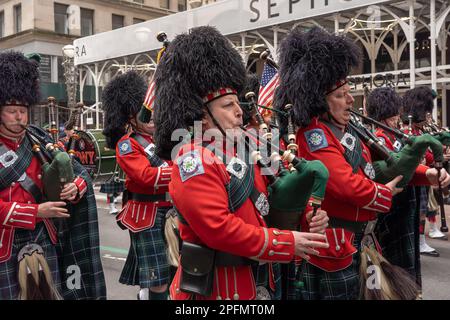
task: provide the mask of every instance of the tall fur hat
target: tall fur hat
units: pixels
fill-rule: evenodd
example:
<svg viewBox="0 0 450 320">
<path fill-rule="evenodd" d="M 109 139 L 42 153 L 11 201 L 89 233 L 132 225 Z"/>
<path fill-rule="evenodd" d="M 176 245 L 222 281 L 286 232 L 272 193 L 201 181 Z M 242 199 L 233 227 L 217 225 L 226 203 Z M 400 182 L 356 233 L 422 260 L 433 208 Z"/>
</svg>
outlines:
<svg viewBox="0 0 450 320">
<path fill-rule="evenodd" d="M 213 27 L 207 26 L 192 28 L 189 32 L 178 35 L 171 43 L 157 68 L 155 75 L 155 87 L 154 118 L 156 129 L 155 136 L 156 152 L 164 158 L 170 158 L 171 150 L 178 142 L 171 141 L 172 132 L 177 129 L 187 129 L 194 125 L 194 121 L 201 120 L 204 115 L 204 105 L 216 97 L 232 93 L 238 94 L 244 89 L 246 73 L 241 56 L 228 40 Z"/>
<path fill-rule="evenodd" d="M 425 86 L 421 86 L 408 90 L 403 97 L 402 120 L 405 124 L 408 123 L 408 115 L 412 115 L 412 123 L 418 123 L 422 122 L 426 120 L 426 114 L 432 112 L 434 106 L 433 101 L 436 97 L 436 95 L 431 88 Z"/>
<path fill-rule="evenodd" d="M 35 60 L 26 58 L 22 53 L 14 51 L 8 51 L 0 53 L 0 106 L 11 104 L 16 104 L 30 106 L 37 104 L 40 100 L 39 79 L 38 62 Z"/>
<path fill-rule="evenodd" d="M 400 109 L 402 105 L 402 99 L 396 92 L 393 88 L 387 87 L 374 89 L 370 94 L 367 99 L 367 110 L 368 116 L 378 121 L 381 121 L 400 114 Z"/>
<path fill-rule="evenodd" d="M 259 95 L 260 83 L 257 75 L 253 73 L 247 73 L 246 80 L 245 88 L 241 93 L 239 97 L 239 101 L 242 103 L 243 117 L 243 125 L 247 124 L 250 120 L 252 112 L 249 108 L 248 102 L 245 97 L 245 95 L 249 92 L 254 92 L 256 96 L 255 95 L 257 101 L 258 95 Z"/>
<path fill-rule="evenodd" d="M 293 104 L 292 117 L 295 124 L 299 126 L 307 126 L 312 118 L 329 110 L 326 100 L 326 94 L 333 88 L 344 84 L 343 80 L 349 75 L 351 68 L 358 65 L 360 57 L 360 48 L 347 38 L 331 34 L 322 28 L 316 27 L 304 33 L 300 27 L 295 27 L 281 43 L 279 52 L 280 76 L 280 84 L 276 92 L 275 101 L 275 108 L 283 111 L 286 104 Z M 282 127 L 286 127 L 286 119 L 279 119 Z"/>
<path fill-rule="evenodd" d="M 117 143 L 126 132 L 126 126 L 131 118 L 135 116 L 139 112 L 145 97 L 147 86 L 144 78 L 134 71 L 130 71 L 117 76 L 110 81 L 105 87 L 102 94 L 102 108 L 105 113 L 105 125 L 103 132 L 107 139 L 107 144 L 109 148 L 115 148 Z"/>
</svg>

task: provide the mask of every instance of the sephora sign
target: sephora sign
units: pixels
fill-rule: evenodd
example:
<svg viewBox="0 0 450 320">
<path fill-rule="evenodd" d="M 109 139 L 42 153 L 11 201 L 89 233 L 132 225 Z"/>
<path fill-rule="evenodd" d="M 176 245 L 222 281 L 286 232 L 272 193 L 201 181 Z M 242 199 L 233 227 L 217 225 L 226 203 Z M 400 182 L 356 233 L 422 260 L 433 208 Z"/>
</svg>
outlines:
<svg viewBox="0 0 450 320">
<path fill-rule="evenodd" d="M 379 5 L 390 2 L 396 2 L 393 0 L 223 0 L 212 4 L 186 11 L 118 29 L 87 37 L 77 39 L 73 42 L 76 49 L 75 64 L 83 64 L 157 50 L 162 46 L 156 39 L 157 32 L 164 31 L 171 40 L 178 34 L 185 32 L 191 28 L 199 26 L 209 25 L 217 27 L 219 31 L 225 35 L 238 34 L 242 32 L 264 28 L 290 22 L 294 22 L 321 16 L 331 15 L 342 11 L 365 8 L 369 16 L 368 20 L 378 21 L 376 16 L 379 11 L 373 9 Z M 148 30 L 148 38 L 144 41 L 139 41 L 138 33 L 144 29 Z M 117 39 L 122 39 L 118 43 Z"/>
</svg>

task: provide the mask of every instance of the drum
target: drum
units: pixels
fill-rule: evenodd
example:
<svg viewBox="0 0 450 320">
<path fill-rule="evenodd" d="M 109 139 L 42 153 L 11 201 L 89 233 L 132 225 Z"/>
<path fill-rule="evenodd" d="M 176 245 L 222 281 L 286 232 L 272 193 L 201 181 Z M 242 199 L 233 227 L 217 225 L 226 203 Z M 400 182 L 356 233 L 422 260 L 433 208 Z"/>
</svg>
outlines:
<svg viewBox="0 0 450 320">
<path fill-rule="evenodd" d="M 101 184 L 119 175 L 119 172 L 116 173 L 119 167 L 116 163 L 115 150 L 106 147 L 106 139 L 101 130 L 91 130 L 87 131 L 78 131 L 79 138 L 75 144 L 75 155 L 91 176 L 94 184 Z"/>
</svg>

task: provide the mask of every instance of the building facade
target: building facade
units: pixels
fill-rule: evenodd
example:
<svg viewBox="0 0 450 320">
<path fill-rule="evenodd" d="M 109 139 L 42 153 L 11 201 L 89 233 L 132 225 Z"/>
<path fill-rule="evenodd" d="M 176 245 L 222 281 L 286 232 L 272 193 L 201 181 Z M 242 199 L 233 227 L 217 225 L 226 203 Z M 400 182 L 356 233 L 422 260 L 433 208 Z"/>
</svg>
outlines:
<svg viewBox="0 0 450 320">
<path fill-rule="evenodd" d="M 82 37 L 94 35 L 169 15 L 187 9 L 187 0 L 138 0 L 130 1 L 108 0 L 0 0 L 0 51 L 12 49 L 26 53 L 39 53 L 42 58 L 40 66 L 41 78 L 41 87 L 44 101 L 47 96 L 55 96 L 59 105 L 65 105 L 67 99 L 64 82 L 63 54 L 62 49 L 65 45 L 72 44 L 75 39 Z M 88 104 L 95 104 L 95 88 L 93 78 L 88 75 L 85 80 L 84 100 Z M 45 112 L 34 112 L 33 121 L 40 124 L 45 124 L 47 117 Z M 67 115 L 59 115 L 60 123 L 67 119 Z M 96 85 L 102 86 L 103 81 Z"/>
<path fill-rule="evenodd" d="M 318 25 L 330 31 L 350 37 L 363 49 L 364 61 L 351 77 L 356 98 L 356 107 L 362 104 L 363 85 L 367 85 L 371 88 L 388 85 L 393 86 L 401 93 L 410 88 L 421 85 L 427 85 L 438 91 L 439 95 L 435 116 L 444 126 L 450 121 L 447 107 L 450 103 L 448 91 L 450 82 L 450 69 L 448 47 L 450 20 L 450 7 L 446 0 L 312 0 L 308 1 L 288 0 L 223 0 L 210 2 L 205 0 L 189 0 L 188 5 L 192 10 L 142 23 L 142 28 L 152 33 L 164 30 L 170 38 L 193 27 L 201 25 L 214 25 L 233 42 L 252 71 L 261 72 L 261 63 L 258 59 L 258 53 L 267 47 L 276 61 L 279 43 L 292 27 L 300 26 L 306 30 Z M 95 76 L 104 77 L 102 73 L 93 70 L 108 70 L 112 65 L 112 61 L 127 63 L 130 68 L 133 61 L 152 64 L 160 45 L 153 36 L 143 43 L 128 43 L 125 47 L 116 45 L 105 48 L 108 39 L 130 35 L 139 31 L 131 27 L 126 30 L 116 30 L 99 35 L 75 40 L 74 44 L 81 52 L 74 59 L 81 70 L 92 70 Z"/>
</svg>

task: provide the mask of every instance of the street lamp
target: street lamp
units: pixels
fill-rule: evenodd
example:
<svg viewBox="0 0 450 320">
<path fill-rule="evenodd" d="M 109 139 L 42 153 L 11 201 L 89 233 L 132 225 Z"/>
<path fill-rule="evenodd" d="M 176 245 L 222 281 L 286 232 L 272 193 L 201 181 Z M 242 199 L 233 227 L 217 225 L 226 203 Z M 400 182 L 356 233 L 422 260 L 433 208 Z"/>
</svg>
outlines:
<svg viewBox="0 0 450 320">
<path fill-rule="evenodd" d="M 67 94 L 67 105 L 70 110 L 70 113 L 72 113 L 76 106 L 77 82 L 77 69 L 74 64 L 75 48 L 73 45 L 67 45 L 62 48 L 64 59 L 63 63 L 64 71 L 64 75 Z"/>
</svg>

